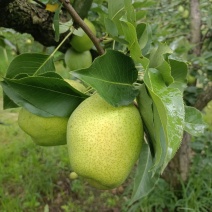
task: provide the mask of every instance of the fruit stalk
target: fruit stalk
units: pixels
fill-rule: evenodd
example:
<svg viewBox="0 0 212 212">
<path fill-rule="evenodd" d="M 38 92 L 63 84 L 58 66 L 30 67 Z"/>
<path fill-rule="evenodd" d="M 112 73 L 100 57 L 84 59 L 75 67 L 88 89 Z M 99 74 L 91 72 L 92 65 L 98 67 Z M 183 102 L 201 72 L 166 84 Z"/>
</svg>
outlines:
<svg viewBox="0 0 212 212">
<path fill-rule="evenodd" d="M 68 1 L 66 0 L 60 0 L 61 2 L 70 14 L 72 17 L 74 21 L 75 22 L 81 27 L 91 40 L 95 46 L 97 50 L 100 55 L 104 54 L 104 50 L 101 45 L 100 46 L 99 40 L 92 32 L 89 28 L 84 22 L 78 14 L 74 9 L 70 3 L 69 0 Z"/>
</svg>

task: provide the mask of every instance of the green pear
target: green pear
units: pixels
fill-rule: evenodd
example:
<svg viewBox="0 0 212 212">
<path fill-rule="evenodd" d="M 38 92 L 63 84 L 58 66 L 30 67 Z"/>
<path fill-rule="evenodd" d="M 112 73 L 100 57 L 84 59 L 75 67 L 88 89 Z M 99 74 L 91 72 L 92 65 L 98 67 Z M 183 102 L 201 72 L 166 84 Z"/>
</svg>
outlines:
<svg viewBox="0 0 212 212">
<path fill-rule="evenodd" d="M 83 52 L 91 49 L 93 45 L 93 43 L 85 32 L 83 32 L 82 36 L 74 35 L 73 36 L 70 42 L 72 46 L 75 50 L 79 52 Z M 91 22 L 87 19 L 85 17 L 84 21 L 86 25 L 87 25 L 94 35 L 96 35 L 96 31 L 95 27 L 92 22 Z"/>
<path fill-rule="evenodd" d="M 141 118 L 138 110 L 134 104 L 128 106 L 114 107 L 109 104 L 97 94 L 95 94 L 82 102 L 75 110 L 69 118 L 67 129 L 67 141 L 69 157 L 72 170 L 80 176 L 84 177 L 90 185 L 99 189 L 112 189 L 117 187 L 125 181 L 138 158 L 140 153 L 143 140 L 143 127 Z"/>
<path fill-rule="evenodd" d="M 21 129 L 26 133 L 31 136 L 32 140 L 38 145 L 43 146 L 50 146 L 63 145 L 67 143 L 66 140 L 66 133 L 67 129 L 68 117 L 42 117 L 34 114 L 23 108 L 22 108 L 19 113 L 18 119 L 18 123 Z"/>
<path fill-rule="evenodd" d="M 64 57 L 65 62 L 68 68 L 72 71 L 79 69 L 88 68 L 92 63 L 92 57 L 90 51 L 78 52 L 77 52 L 71 48 L 67 50 Z"/>
<path fill-rule="evenodd" d="M 83 93 L 85 93 L 87 89 L 84 85 L 79 82 L 75 80 L 68 79 L 64 79 L 65 81 L 69 83 L 72 87 L 79 91 Z"/>
</svg>

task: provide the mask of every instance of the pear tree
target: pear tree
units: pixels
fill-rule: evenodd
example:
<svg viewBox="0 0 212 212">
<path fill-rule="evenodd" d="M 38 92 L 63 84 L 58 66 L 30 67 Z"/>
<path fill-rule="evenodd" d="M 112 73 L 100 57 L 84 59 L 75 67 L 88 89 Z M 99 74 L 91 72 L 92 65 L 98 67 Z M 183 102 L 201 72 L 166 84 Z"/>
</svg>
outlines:
<svg viewBox="0 0 212 212">
<path fill-rule="evenodd" d="M 53 27 L 56 41 L 60 41 L 55 49 L 51 54 L 31 53 L 23 53 L 12 60 L 2 81 L 0 82 L 4 93 L 4 109 L 21 107 L 34 117 L 40 117 L 35 121 L 46 120 L 48 125 L 49 120 L 66 120 L 67 147 L 69 152 L 70 164 L 72 174 L 70 178 L 81 176 L 93 186 L 98 189 L 113 189 L 125 181 L 134 166 L 136 171 L 130 205 L 148 195 L 155 185 L 166 167 L 180 147 L 184 131 L 195 135 L 202 134 L 204 127 L 200 113 L 195 109 L 184 104 L 183 92 L 187 84 L 187 63 L 181 59 L 175 57 L 172 50 L 166 43 L 156 42 L 151 39 L 151 29 L 149 24 L 142 21 L 142 1 L 122 0 L 107 0 L 103 7 L 95 9 L 97 16 L 99 10 L 103 9 L 98 21 L 89 28 L 87 19 L 82 18 L 74 9 L 69 1 L 63 0 L 55 0 L 58 6 L 54 12 Z M 54 62 L 55 55 L 68 39 L 73 49 L 81 54 L 89 50 L 89 62 L 91 59 L 90 52 L 93 52 L 91 63 L 81 68 L 79 63 L 70 73 L 70 79 L 80 81 L 86 89 L 78 89 L 57 73 Z M 59 17 L 65 9 L 70 15 L 70 20 L 62 24 Z M 54 140 L 56 136 L 49 136 L 54 130 L 48 134 L 42 133 L 42 137 L 45 141 Z M 37 130 L 36 141 L 42 139 Z M 66 63 L 71 62 L 66 55 Z M 23 129 L 28 132 L 27 125 Z M 49 146 L 57 144 L 49 142 Z M 80 44 L 81 39 L 85 40 Z M 30 118 L 26 121 L 30 122 Z"/>
</svg>

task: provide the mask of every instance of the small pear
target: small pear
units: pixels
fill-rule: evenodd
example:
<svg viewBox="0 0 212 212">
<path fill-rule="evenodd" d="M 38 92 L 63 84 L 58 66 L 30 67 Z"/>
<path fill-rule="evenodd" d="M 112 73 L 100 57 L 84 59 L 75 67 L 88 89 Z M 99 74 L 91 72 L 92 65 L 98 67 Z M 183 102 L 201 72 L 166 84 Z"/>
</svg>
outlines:
<svg viewBox="0 0 212 212">
<path fill-rule="evenodd" d="M 133 103 L 128 106 L 114 107 L 109 104 L 97 94 L 95 94 L 82 102 L 75 110 L 69 118 L 67 129 L 67 143 L 71 167 L 74 172 L 83 177 L 94 187 L 101 189 L 112 189 L 121 185 L 126 179 L 139 156 L 143 140 L 143 127 L 141 118 L 138 110 Z"/>
<path fill-rule="evenodd" d="M 79 52 L 83 52 L 91 49 L 93 45 L 93 43 L 85 32 L 83 30 L 83 34 L 81 36 L 73 35 L 73 36 L 70 42 L 72 46 L 75 50 Z M 89 28 L 94 35 L 96 35 L 96 31 L 95 27 L 92 22 L 85 18 L 84 21 L 85 23 Z"/>
<path fill-rule="evenodd" d="M 21 129 L 26 133 L 31 136 L 32 140 L 38 145 L 43 146 L 51 146 L 62 145 L 66 144 L 66 128 L 67 130 L 68 117 L 42 117 L 34 114 L 23 108 L 22 108 L 19 113 L 18 119 L 18 123 Z"/>
</svg>

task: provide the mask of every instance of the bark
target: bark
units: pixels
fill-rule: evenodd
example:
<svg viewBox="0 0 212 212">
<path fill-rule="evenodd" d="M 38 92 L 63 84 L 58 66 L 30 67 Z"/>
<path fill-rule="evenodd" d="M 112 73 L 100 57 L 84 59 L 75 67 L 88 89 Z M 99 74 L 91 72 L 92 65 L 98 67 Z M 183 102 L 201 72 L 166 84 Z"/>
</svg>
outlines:
<svg viewBox="0 0 212 212">
<path fill-rule="evenodd" d="M 8 3 L 9 4 L 3 3 L 5 4 L 0 4 L 0 27 L 11 28 L 21 33 L 27 33 L 31 34 L 34 38 L 35 40 L 39 42 L 45 46 L 54 46 L 58 44 L 60 42 L 56 42 L 54 38 L 55 34 L 52 26 L 54 13 L 47 11 L 43 8 L 37 5 L 38 4 L 33 4 L 26 0 L 14 0 L 6 3 Z M 60 16 L 61 20 L 62 21 L 66 21 L 68 19 L 66 14 L 64 14 Z M 60 37 L 62 38 L 66 35 L 64 35 Z"/>
<path fill-rule="evenodd" d="M 191 44 L 195 45 L 194 46 L 193 51 L 193 53 L 198 56 L 201 54 L 201 20 L 200 7 L 199 0 L 190 0 L 190 13 L 191 25 L 190 23 L 191 31 Z"/>
<path fill-rule="evenodd" d="M 210 83 L 198 97 L 196 102 L 195 107 L 200 110 L 203 110 L 206 106 L 212 99 L 212 83 Z"/>
<path fill-rule="evenodd" d="M 191 148 L 189 144 L 191 137 L 187 132 L 184 132 L 184 133 L 181 146 L 174 157 L 170 162 L 163 173 L 162 177 L 174 188 L 177 190 L 180 189 L 181 185 L 181 181 L 183 181 L 183 182 L 187 180 L 189 173 L 190 164 L 191 154 Z"/>
</svg>

